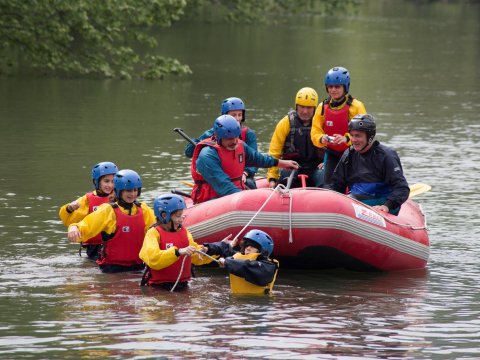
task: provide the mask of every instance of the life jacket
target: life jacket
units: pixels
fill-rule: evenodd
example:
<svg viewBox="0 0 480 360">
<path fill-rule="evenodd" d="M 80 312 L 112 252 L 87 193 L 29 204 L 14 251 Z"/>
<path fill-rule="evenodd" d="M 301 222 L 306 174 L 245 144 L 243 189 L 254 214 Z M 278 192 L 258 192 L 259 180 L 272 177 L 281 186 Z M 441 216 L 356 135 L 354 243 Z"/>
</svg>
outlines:
<svg viewBox="0 0 480 360">
<path fill-rule="evenodd" d="M 179 276 L 183 264 L 182 274 L 180 276 L 179 282 L 186 282 L 190 280 L 191 274 L 191 256 L 183 255 L 178 258 L 176 262 L 169 266 L 160 270 L 149 269 L 150 274 L 147 283 L 148 285 L 166 283 L 175 283 Z M 159 246 L 160 250 L 165 250 L 173 246 L 179 248 L 183 248 L 189 245 L 187 230 L 182 227 L 179 231 L 171 232 L 165 230 L 160 226 L 158 225 L 154 228 L 160 233 Z"/>
<path fill-rule="evenodd" d="M 109 202 L 109 197 L 107 196 L 102 197 L 97 195 L 92 192 L 88 192 L 90 193 L 86 193 L 86 195 L 89 206 L 88 212 L 89 214 L 97 210 L 98 206 Z M 102 244 L 102 237 L 100 233 L 99 234 L 83 242 L 82 241 L 82 245 L 97 245 Z"/>
<path fill-rule="evenodd" d="M 98 265 L 114 264 L 124 266 L 130 266 L 143 263 L 139 257 L 139 253 L 143 243 L 145 232 L 145 222 L 142 208 L 138 202 L 133 205 L 137 207 L 137 214 L 131 215 L 123 213 L 118 204 L 110 204 L 113 208 L 116 218 L 116 227 L 115 232 L 111 235 L 102 234 L 103 240 L 103 248 L 97 261 Z"/>
<path fill-rule="evenodd" d="M 300 119 L 296 111 L 292 110 L 288 114 L 290 129 L 289 135 L 287 137 L 284 146 L 282 159 L 289 160 L 295 160 L 300 164 L 302 168 L 312 168 L 317 167 L 319 163 L 323 160 L 323 149 L 320 149 L 314 146 L 311 140 L 311 132 L 312 124 L 310 120 L 309 125 L 305 125 Z"/>
<path fill-rule="evenodd" d="M 353 97 L 347 94 L 346 104 L 342 108 L 337 110 L 333 109 L 329 106 L 330 98 L 324 100 L 322 110 L 322 114 L 324 117 L 324 122 L 323 129 L 326 135 L 333 136 L 334 134 L 338 134 L 343 135 L 348 133 L 349 115 L 349 109 L 353 101 Z M 341 154 L 346 150 L 349 146 L 344 143 L 339 145 L 335 144 L 327 143 L 327 149 L 336 151 Z"/>
<path fill-rule="evenodd" d="M 241 130 L 240 139 L 244 142 L 246 143 L 247 131 L 248 133 L 249 128 L 247 127 L 242 127 Z"/>
<path fill-rule="evenodd" d="M 245 280 L 245 279 L 232 274 L 229 275 L 230 279 L 230 284 L 231 292 L 235 294 L 244 294 L 259 295 L 268 294 L 272 291 L 278 270 L 278 261 L 273 260 L 277 266 L 272 282 L 264 286 L 256 285 Z M 232 256 L 237 260 L 256 260 L 261 253 L 253 253 L 245 255 L 238 252 Z"/>
<path fill-rule="evenodd" d="M 194 181 L 194 186 L 192 190 L 192 198 L 194 203 L 200 203 L 218 197 L 218 195 L 212 187 L 206 182 L 204 178 L 197 170 L 196 162 L 202 149 L 207 146 L 214 148 L 217 152 L 220 159 L 222 169 L 227 175 L 236 187 L 242 190 L 244 189 L 242 178 L 243 172 L 245 168 L 245 153 L 243 141 L 239 141 L 237 148 L 233 151 L 228 150 L 216 143 L 211 137 L 202 141 L 196 145 L 192 159 L 191 166 L 191 174 Z"/>
</svg>

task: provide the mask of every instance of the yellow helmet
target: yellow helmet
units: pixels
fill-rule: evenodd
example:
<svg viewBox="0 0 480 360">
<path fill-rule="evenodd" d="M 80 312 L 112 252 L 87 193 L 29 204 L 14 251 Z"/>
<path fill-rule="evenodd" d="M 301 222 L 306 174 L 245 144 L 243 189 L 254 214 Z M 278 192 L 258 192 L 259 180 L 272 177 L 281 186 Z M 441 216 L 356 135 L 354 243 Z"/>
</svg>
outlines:
<svg viewBox="0 0 480 360">
<path fill-rule="evenodd" d="M 295 100 L 295 105 L 299 105 L 309 107 L 317 107 L 318 103 L 318 95 L 316 91 L 312 88 L 308 87 L 304 87 L 297 92 Z"/>
</svg>

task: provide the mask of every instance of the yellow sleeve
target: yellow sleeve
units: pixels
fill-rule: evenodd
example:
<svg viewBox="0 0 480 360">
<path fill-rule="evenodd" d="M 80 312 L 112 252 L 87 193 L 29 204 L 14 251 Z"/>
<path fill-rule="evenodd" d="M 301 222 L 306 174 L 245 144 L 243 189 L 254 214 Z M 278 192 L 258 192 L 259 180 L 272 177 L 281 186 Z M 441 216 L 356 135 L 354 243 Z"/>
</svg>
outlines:
<svg viewBox="0 0 480 360">
<path fill-rule="evenodd" d="M 360 101 L 356 99 L 355 98 L 352 102 L 352 104 L 349 109 L 349 120 L 350 120 L 355 116 L 359 114 L 366 114 L 367 112 L 365 107 L 363 103 Z"/>
<path fill-rule="evenodd" d="M 269 148 L 269 155 L 277 159 L 281 159 L 283 155 L 284 146 L 288 135 L 289 135 L 290 129 L 289 117 L 287 115 L 279 121 L 272 136 Z M 268 169 L 267 175 L 267 179 L 279 179 L 279 171 L 278 167 L 272 167 Z"/>
<path fill-rule="evenodd" d="M 110 204 L 102 204 L 93 212 L 84 217 L 84 219 L 77 223 L 72 223 L 69 227 L 73 226 L 77 226 L 80 232 L 81 236 L 79 242 L 85 241 L 95 236 L 103 231 L 109 234 L 113 233 L 116 228 L 116 218 L 114 210 Z"/>
<path fill-rule="evenodd" d="M 145 234 L 151 226 L 156 223 L 156 220 L 153 209 L 148 206 L 147 204 L 142 202 L 141 205 L 143 212 L 145 224 Z"/>
<path fill-rule="evenodd" d="M 323 102 L 318 105 L 318 106 L 316 110 L 312 121 L 311 138 L 313 144 L 317 147 L 322 148 L 326 146 L 320 142 L 321 137 L 326 134 L 325 133 L 323 128 L 324 126 L 324 117 L 322 114 Z"/>
<path fill-rule="evenodd" d="M 80 207 L 76 210 L 71 213 L 67 212 L 67 206 L 70 204 L 66 204 L 60 208 L 59 212 L 59 216 L 62 221 L 67 228 L 70 224 L 79 222 L 88 214 L 89 210 L 89 205 L 86 194 L 85 195 L 77 199 L 78 204 L 79 203 Z"/>
<path fill-rule="evenodd" d="M 165 250 L 161 250 L 159 245 L 160 239 L 160 235 L 158 231 L 154 228 L 150 228 L 147 232 L 145 236 L 143 244 L 139 254 L 140 259 L 142 259 L 146 265 L 155 270 L 160 270 L 169 266 L 176 262 L 179 258 L 176 256 L 175 251 L 176 247 L 171 247 Z"/>
<path fill-rule="evenodd" d="M 367 114 L 364 104 L 360 101 L 356 99 L 355 98 L 352 102 L 351 106 L 349 108 L 349 120 L 350 120 L 355 116 L 359 114 Z M 351 140 L 351 136 L 348 132 L 343 135 L 346 136 L 350 139 L 346 144 L 350 147 L 352 145 Z"/>
<path fill-rule="evenodd" d="M 201 256 L 201 254 L 195 253 L 192 256 L 192 264 L 197 265 L 203 265 L 211 263 L 213 260 L 208 257 L 204 256 Z M 203 248 L 203 246 L 196 243 L 193 238 L 192 234 L 187 230 L 189 242 L 189 245 L 192 246 L 196 247 L 200 252 Z"/>
</svg>

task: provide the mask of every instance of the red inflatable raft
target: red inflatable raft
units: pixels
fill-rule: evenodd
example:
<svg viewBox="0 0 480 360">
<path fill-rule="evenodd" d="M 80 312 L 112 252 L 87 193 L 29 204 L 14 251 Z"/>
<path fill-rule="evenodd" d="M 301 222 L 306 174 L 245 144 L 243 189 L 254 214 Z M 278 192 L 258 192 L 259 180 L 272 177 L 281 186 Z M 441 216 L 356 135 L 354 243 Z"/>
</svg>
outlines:
<svg viewBox="0 0 480 360">
<path fill-rule="evenodd" d="M 390 271 L 425 268 L 429 254 L 429 242 L 425 216 L 420 205 L 410 199 L 404 203 L 398 216 L 382 213 L 349 197 L 329 190 L 315 188 L 281 189 L 276 190 L 263 188 L 241 192 L 189 207 L 183 212 L 186 216 L 184 224 L 191 232 L 198 243 L 213 242 L 221 240 L 230 234 L 241 237 L 249 230 L 253 228 L 261 229 L 271 235 L 274 240 L 274 248 L 273 257 L 279 260 L 282 267 L 309 268 L 324 268 L 341 267 L 358 270 L 371 270 Z"/>
</svg>

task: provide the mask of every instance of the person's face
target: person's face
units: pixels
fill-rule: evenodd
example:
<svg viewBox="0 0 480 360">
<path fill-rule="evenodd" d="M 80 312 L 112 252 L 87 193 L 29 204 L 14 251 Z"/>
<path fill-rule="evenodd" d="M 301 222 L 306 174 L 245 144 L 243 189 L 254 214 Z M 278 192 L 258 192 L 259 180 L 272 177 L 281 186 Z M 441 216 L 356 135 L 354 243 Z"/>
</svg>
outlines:
<svg viewBox="0 0 480 360">
<path fill-rule="evenodd" d="M 107 194 L 111 194 L 114 188 L 114 181 L 113 183 L 114 175 L 112 174 L 108 175 L 105 175 L 100 178 L 99 187 L 99 188 L 103 193 Z"/>
<path fill-rule="evenodd" d="M 132 189 L 130 190 L 122 190 L 121 193 L 121 197 L 123 201 L 130 204 L 134 202 L 138 196 L 138 189 Z"/>
<path fill-rule="evenodd" d="M 327 87 L 327 91 L 330 96 L 333 100 L 337 100 L 341 98 L 345 95 L 344 86 L 342 85 L 328 85 Z"/>
<path fill-rule="evenodd" d="M 172 221 L 174 228 L 174 229 L 178 229 L 183 223 L 183 221 L 185 217 L 183 214 L 183 210 L 178 210 L 170 214 L 171 223 Z"/>
<path fill-rule="evenodd" d="M 240 124 L 243 119 L 243 111 L 241 110 L 230 110 L 232 111 L 228 111 L 227 114 L 233 117 L 234 117 Z"/>
<path fill-rule="evenodd" d="M 238 142 L 239 138 L 237 137 L 233 138 L 229 138 L 221 139 L 220 141 L 220 145 L 231 151 L 235 150 L 238 144 Z"/>
<path fill-rule="evenodd" d="M 251 245 L 246 245 L 244 249 L 244 253 L 245 255 L 253 253 L 259 253 L 259 250 L 255 247 Z"/>
<path fill-rule="evenodd" d="M 296 108 L 297 113 L 299 117 L 301 120 L 306 122 L 311 120 L 313 118 L 315 111 L 315 107 L 311 106 L 307 106 L 297 105 Z"/>
<path fill-rule="evenodd" d="M 367 144 L 367 135 L 365 132 L 357 130 L 353 130 L 350 132 L 352 145 L 355 150 L 355 151 L 359 151 L 363 149 Z M 367 150 L 366 148 L 364 151 Z"/>
</svg>

